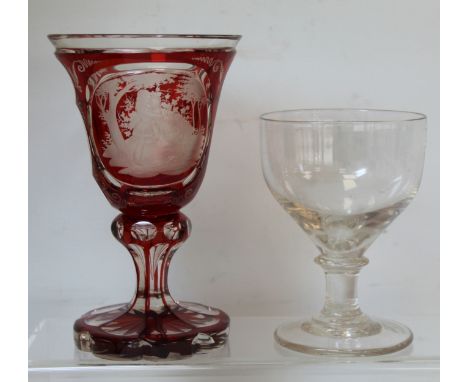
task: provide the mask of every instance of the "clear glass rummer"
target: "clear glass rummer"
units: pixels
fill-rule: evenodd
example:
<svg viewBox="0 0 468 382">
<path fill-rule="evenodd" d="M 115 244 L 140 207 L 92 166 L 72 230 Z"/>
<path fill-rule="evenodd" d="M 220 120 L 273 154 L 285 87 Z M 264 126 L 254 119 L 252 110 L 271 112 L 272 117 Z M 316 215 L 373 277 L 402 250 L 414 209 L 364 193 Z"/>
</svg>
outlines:
<svg viewBox="0 0 468 382">
<path fill-rule="evenodd" d="M 261 155 L 263 172 L 268 187 L 278 202 L 310 237 L 321 252 L 314 260 L 324 269 L 326 280 L 326 295 L 323 309 L 319 314 L 307 320 L 282 324 L 275 332 L 275 341 L 288 348 L 305 353 L 347 355 L 378 355 L 403 349 L 412 342 L 413 335 L 407 327 L 391 321 L 371 318 L 360 311 L 357 295 L 357 280 L 360 269 L 369 262 L 364 253 L 381 232 L 399 215 L 415 196 L 419 186 L 424 163 L 426 132 L 426 116 L 417 113 L 380 110 L 326 109 L 271 112 L 261 116 Z"/>
<path fill-rule="evenodd" d="M 179 302 L 173 299 L 168 289 L 167 276 L 172 255 L 190 235 L 190 220 L 179 210 L 193 199 L 201 184 L 206 168 L 214 120 L 223 81 L 235 54 L 235 47 L 241 36 L 235 35 L 49 35 L 56 49 L 56 56 L 68 72 L 74 84 L 77 105 L 83 118 L 91 150 L 93 175 L 110 204 L 122 212 L 112 223 L 112 233 L 131 253 L 137 273 L 137 286 L 134 298 L 130 303 L 99 308 L 85 314 L 74 324 L 75 342 L 78 348 L 106 358 L 164 358 L 185 355 L 223 345 L 228 335 L 229 317 L 220 310 L 199 304 Z"/>
</svg>

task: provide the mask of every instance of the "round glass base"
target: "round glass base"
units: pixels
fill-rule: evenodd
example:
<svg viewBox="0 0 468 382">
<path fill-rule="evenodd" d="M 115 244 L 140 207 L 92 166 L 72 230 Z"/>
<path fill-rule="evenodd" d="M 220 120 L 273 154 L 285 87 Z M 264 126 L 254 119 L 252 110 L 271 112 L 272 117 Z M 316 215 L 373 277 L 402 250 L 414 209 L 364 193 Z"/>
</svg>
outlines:
<svg viewBox="0 0 468 382">
<path fill-rule="evenodd" d="M 377 333 L 366 336 L 360 336 L 346 337 L 319 335 L 310 331 L 311 322 L 306 320 L 286 323 L 277 328 L 274 334 L 275 339 L 280 345 L 292 350 L 304 353 L 321 355 L 352 356 L 373 356 L 391 353 L 401 350 L 410 345 L 413 339 L 413 335 L 410 329 L 403 325 L 392 321 L 385 320 L 373 319 L 373 322 L 380 325 L 380 329 Z"/>
<path fill-rule="evenodd" d="M 134 308 L 129 304 L 120 304 L 96 309 L 85 314 L 74 323 L 74 337 L 76 346 L 79 350 L 91 352 L 98 357 L 108 359 L 121 359 L 125 358 L 136 360 L 143 358 L 148 359 L 176 359 L 196 353 L 203 353 L 223 346 L 227 339 L 229 327 L 229 318 L 222 310 L 195 303 L 182 302 L 172 303 L 162 307 L 159 311 L 141 311 Z"/>
</svg>

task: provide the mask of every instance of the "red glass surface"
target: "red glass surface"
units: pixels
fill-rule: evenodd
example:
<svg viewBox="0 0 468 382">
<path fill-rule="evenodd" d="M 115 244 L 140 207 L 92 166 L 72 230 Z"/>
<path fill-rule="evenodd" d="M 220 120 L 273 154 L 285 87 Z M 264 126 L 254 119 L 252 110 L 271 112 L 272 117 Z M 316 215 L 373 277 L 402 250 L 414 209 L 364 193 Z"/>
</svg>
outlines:
<svg viewBox="0 0 468 382">
<path fill-rule="evenodd" d="M 79 349 L 92 352 L 101 357 L 124 357 L 137 359 L 144 356 L 166 358 L 172 354 L 187 355 L 203 349 L 218 347 L 227 340 L 229 317 L 221 310 L 194 303 L 179 303 L 171 297 L 166 283 L 170 261 L 174 253 L 189 235 L 190 221 L 179 210 L 193 199 L 201 184 L 206 168 L 214 120 L 222 84 L 235 53 L 232 48 L 162 51 L 132 50 L 112 51 L 83 49 L 59 49 L 56 54 L 69 73 L 75 87 L 77 104 L 84 120 L 91 150 L 93 174 L 99 186 L 111 204 L 122 212 L 112 223 L 113 234 L 131 253 L 137 273 L 137 288 L 133 302 L 96 309 L 87 313 L 74 323 L 75 343 Z"/>
<path fill-rule="evenodd" d="M 171 353 L 189 355 L 202 349 L 221 346 L 226 340 L 230 317 L 220 310 L 199 304 L 178 302 L 171 297 L 168 287 L 167 277 L 171 258 L 179 246 L 189 237 L 190 223 L 187 217 L 180 213 L 142 220 L 121 214 L 112 223 L 112 233 L 131 252 L 137 275 L 137 290 L 131 303 L 105 307 L 89 312 L 75 322 L 74 328 L 76 345 L 82 350 L 91 351 L 97 355 L 136 358 L 144 356 L 166 358 Z"/>
<path fill-rule="evenodd" d="M 234 50 L 199 50 L 162 53 L 106 53 L 102 52 L 60 53 L 56 54 L 69 73 L 74 83 L 76 92 L 76 101 L 84 120 L 89 138 L 92 155 L 93 175 L 110 203 L 124 213 L 137 216 L 158 216 L 162 214 L 175 212 L 191 201 L 200 187 L 206 168 L 213 125 L 222 84 L 226 73 L 235 54 Z M 191 135 L 198 138 L 199 150 L 197 157 L 187 166 L 175 166 L 165 173 L 156 171 L 156 176 L 149 171 L 144 175 L 133 175 L 122 169 L 121 164 L 112 165 L 112 161 L 104 155 L 106 151 L 106 143 L 111 135 L 110 126 L 102 115 L 107 114 L 113 125 L 118 125 L 118 134 L 113 134 L 112 139 L 122 141 L 124 147 L 133 138 L 131 124 L 140 115 L 136 111 L 137 99 L 147 93 L 156 103 L 159 95 L 161 106 L 155 107 L 174 112 L 168 118 L 182 115 L 193 128 Z M 175 136 L 166 150 L 154 150 L 154 161 L 165 162 L 171 155 L 179 155 L 185 151 Z M 128 84 L 133 79 L 148 73 L 154 73 L 155 80 L 141 80 L 140 83 Z M 166 63 L 175 64 L 179 63 L 193 65 L 192 69 L 166 68 Z M 95 93 L 109 83 L 105 79 L 108 75 L 113 76 L 107 92 Z M 165 73 L 175 74 L 163 83 Z M 150 151 L 138 147 L 138 143 L 134 145 L 136 151 Z M 204 94 L 189 94 L 194 89 Z M 191 81 L 195 82 L 191 89 L 186 83 Z M 152 68 L 149 63 L 162 64 Z M 162 74 L 163 80 L 157 78 L 158 73 Z M 146 159 L 143 153 L 142 162 Z"/>
</svg>

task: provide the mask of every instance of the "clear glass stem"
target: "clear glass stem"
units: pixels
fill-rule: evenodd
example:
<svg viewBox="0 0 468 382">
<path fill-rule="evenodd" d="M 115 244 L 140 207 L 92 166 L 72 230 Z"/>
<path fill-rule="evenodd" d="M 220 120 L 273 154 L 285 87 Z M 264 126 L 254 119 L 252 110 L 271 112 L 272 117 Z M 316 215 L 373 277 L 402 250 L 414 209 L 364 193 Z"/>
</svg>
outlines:
<svg viewBox="0 0 468 382">
<path fill-rule="evenodd" d="M 357 291 L 358 272 L 354 273 L 347 272 L 343 273 L 325 272 L 326 284 L 326 292 L 325 303 L 321 313 L 325 315 L 334 314 L 338 312 L 347 316 L 357 315 L 361 313 L 358 302 Z"/>
<path fill-rule="evenodd" d="M 368 263 L 368 259 L 363 256 L 364 251 L 360 251 L 343 255 L 336 255 L 323 253 L 314 260 L 325 270 L 326 285 L 326 294 L 324 306 L 320 312 L 319 316 L 304 324 L 304 329 L 318 335 L 342 337 L 346 337 L 350 338 L 373 335 L 380 331 L 380 325 L 373 321 L 363 314 L 359 306 L 357 291 L 357 285 L 360 269 Z"/>
</svg>

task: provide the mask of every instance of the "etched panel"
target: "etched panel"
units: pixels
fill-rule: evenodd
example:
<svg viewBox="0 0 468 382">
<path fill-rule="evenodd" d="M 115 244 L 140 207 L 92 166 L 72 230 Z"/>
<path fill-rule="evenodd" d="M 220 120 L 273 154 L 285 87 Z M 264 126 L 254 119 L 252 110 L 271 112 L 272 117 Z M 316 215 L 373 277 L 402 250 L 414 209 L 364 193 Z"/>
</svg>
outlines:
<svg viewBox="0 0 468 382">
<path fill-rule="evenodd" d="M 90 109 L 90 121 L 92 129 L 92 137 L 96 152 L 105 169 L 120 182 L 135 185 L 145 185 L 159 176 L 169 177 L 167 183 L 183 180 L 200 161 L 208 140 L 210 100 L 208 95 L 209 85 L 208 78 L 203 70 L 193 65 L 166 63 L 159 68 L 153 64 L 151 68 L 141 69 L 143 64 L 132 64 L 120 65 L 109 71 L 101 71 L 89 81 Z"/>
</svg>

